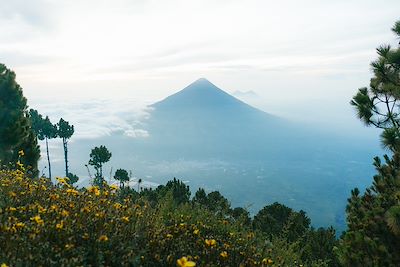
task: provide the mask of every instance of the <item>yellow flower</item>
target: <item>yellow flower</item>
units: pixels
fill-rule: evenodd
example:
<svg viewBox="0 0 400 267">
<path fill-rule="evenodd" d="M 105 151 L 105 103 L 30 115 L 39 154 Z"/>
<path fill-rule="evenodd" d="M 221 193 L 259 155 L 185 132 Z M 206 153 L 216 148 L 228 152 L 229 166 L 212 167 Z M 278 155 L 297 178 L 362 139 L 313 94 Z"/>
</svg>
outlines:
<svg viewBox="0 0 400 267">
<path fill-rule="evenodd" d="M 12 212 L 16 211 L 17 209 L 13 207 L 10 207 L 8 210 Z"/>
<path fill-rule="evenodd" d="M 127 223 L 129 222 L 129 217 L 125 216 L 124 216 L 120 219 L 123 221 Z"/>
<path fill-rule="evenodd" d="M 21 157 L 25 155 L 23 150 L 20 150 L 18 153 L 19 156 Z"/>
<path fill-rule="evenodd" d="M 89 239 L 89 234 L 88 233 L 84 233 L 82 236 L 83 239 L 85 240 Z"/>
<path fill-rule="evenodd" d="M 119 203 L 117 203 L 113 205 L 115 209 L 119 209 L 123 206 Z"/>
<path fill-rule="evenodd" d="M 90 212 L 90 208 L 85 206 L 85 208 L 84 206 L 81 210 L 81 212 L 85 212 L 86 213 Z"/>
<path fill-rule="evenodd" d="M 220 253 L 220 256 L 223 258 L 227 258 L 228 257 L 228 253 L 225 251 L 224 251 Z"/>
<path fill-rule="evenodd" d="M 67 189 L 66 192 L 67 194 L 75 196 L 79 195 L 79 192 L 77 190 L 73 189 Z"/>
<path fill-rule="evenodd" d="M 64 217 L 68 217 L 69 216 L 69 212 L 65 210 L 64 209 L 61 213 L 62 216 Z"/>
<path fill-rule="evenodd" d="M 97 196 L 99 196 L 101 192 L 100 191 L 98 187 L 97 186 L 93 186 L 91 187 L 90 187 L 87 189 L 89 193 L 93 193 Z"/>
<path fill-rule="evenodd" d="M 56 181 L 57 179 L 58 183 L 63 184 L 67 184 L 67 182 L 66 178 L 56 177 Z"/>
<path fill-rule="evenodd" d="M 44 225 L 44 222 L 39 215 L 37 215 L 35 216 L 31 218 L 29 218 L 33 221 L 34 221 L 39 225 Z"/>
<path fill-rule="evenodd" d="M 215 246 L 216 244 L 216 240 L 214 239 L 205 239 L 205 241 L 206 245 L 211 246 Z"/>
<path fill-rule="evenodd" d="M 68 250 L 74 247 L 74 245 L 72 244 L 67 244 L 66 243 L 65 248 Z"/>
<path fill-rule="evenodd" d="M 192 267 L 196 266 L 196 263 L 187 259 L 187 257 L 183 257 L 177 260 L 177 265 L 181 267 Z"/>
<path fill-rule="evenodd" d="M 44 208 L 39 205 L 38 208 L 38 212 L 40 213 L 44 213 L 48 210 Z"/>
<path fill-rule="evenodd" d="M 114 184 L 110 186 L 110 189 L 113 190 L 117 190 L 118 188 L 118 186 Z"/>
<path fill-rule="evenodd" d="M 56 200 L 60 198 L 60 196 L 56 194 L 52 194 L 49 196 L 51 200 Z"/>
<path fill-rule="evenodd" d="M 98 240 L 101 242 L 105 242 L 108 241 L 108 237 L 105 235 L 101 235 Z"/>
<path fill-rule="evenodd" d="M 263 264 L 272 265 L 273 261 L 271 259 L 267 259 L 265 257 L 262 261 Z"/>
<path fill-rule="evenodd" d="M 200 231 L 198 230 L 200 229 L 197 229 L 193 231 L 194 236 L 195 235 L 198 235 Z"/>
<path fill-rule="evenodd" d="M 6 263 L 2 263 L 0 267 L 9 267 Z"/>
<path fill-rule="evenodd" d="M 14 225 L 18 228 L 22 228 L 26 225 L 24 223 L 20 222 L 19 222 Z"/>
<path fill-rule="evenodd" d="M 171 234 L 167 234 L 166 237 L 169 238 L 173 238 L 173 235 Z"/>
<path fill-rule="evenodd" d="M 61 221 L 61 222 L 56 224 L 56 229 L 59 230 L 63 229 L 64 223 L 63 225 L 63 221 Z"/>
</svg>

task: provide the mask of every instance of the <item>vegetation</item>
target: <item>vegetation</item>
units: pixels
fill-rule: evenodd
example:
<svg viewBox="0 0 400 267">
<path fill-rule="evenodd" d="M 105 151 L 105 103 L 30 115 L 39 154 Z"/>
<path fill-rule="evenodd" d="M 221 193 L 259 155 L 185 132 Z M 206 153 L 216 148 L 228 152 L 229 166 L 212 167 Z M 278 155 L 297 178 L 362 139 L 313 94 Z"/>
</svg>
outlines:
<svg viewBox="0 0 400 267">
<path fill-rule="evenodd" d="M 94 167 L 96 171 L 95 178 L 93 182 L 94 185 L 97 185 L 101 187 L 104 182 L 103 171 L 102 166 L 103 168 L 103 164 L 109 161 L 112 155 L 105 146 L 101 145 L 103 146 L 93 148 L 90 154 L 89 166 L 90 165 L 94 166 Z"/>
<path fill-rule="evenodd" d="M 0 64 L 0 166 L 13 169 L 16 165 L 19 155 L 19 151 L 24 151 L 25 156 L 22 160 L 23 164 L 28 167 L 27 170 L 30 176 L 37 176 L 38 172 L 37 163 L 40 156 L 40 151 L 35 134 L 32 129 L 31 124 L 27 110 L 27 101 L 23 94 L 22 89 L 16 81 L 16 76 L 14 72 L 7 68 L 4 64 Z"/>
<path fill-rule="evenodd" d="M 65 175 L 67 178 L 69 173 L 68 158 L 68 141 L 72 136 L 74 132 L 74 126 L 69 124 L 69 122 L 64 120 L 62 117 L 57 124 L 57 133 L 60 138 L 62 138 L 64 152 L 65 166 Z"/>
<path fill-rule="evenodd" d="M 32 128 L 36 135 L 39 140 L 45 140 L 48 165 L 49 178 L 51 179 L 52 177 L 51 168 L 51 164 L 48 145 L 48 139 L 52 139 L 57 137 L 58 135 L 57 126 L 51 123 L 51 122 L 48 116 L 47 116 L 43 120 L 43 116 L 36 111 L 38 110 L 30 109 L 29 113 L 32 125 Z"/>
<path fill-rule="evenodd" d="M 123 169 L 117 169 L 114 176 L 114 179 L 119 181 L 120 183 L 120 187 L 124 187 L 125 182 L 129 182 L 130 177 L 127 171 Z"/>
<path fill-rule="evenodd" d="M 145 190 L 140 193 L 128 188 L 120 189 L 104 184 L 103 189 L 96 186 L 79 190 L 70 185 L 67 178 L 57 178 L 58 184 L 54 185 L 45 178 L 30 180 L 24 173 L 24 169 L 21 165 L 17 171 L 0 170 L 0 262 L 11 265 L 80 266 L 84 265 L 101 266 L 195 266 L 292 266 L 327 266 L 327 260 L 303 260 L 301 242 L 290 242 L 284 238 L 276 236 L 267 239 L 263 232 L 246 225 L 226 213 L 217 213 L 189 200 L 187 188 L 182 182 L 176 179 L 154 190 Z M 150 191 L 157 197 L 157 201 L 151 201 L 148 197 Z M 310 234 L 307 239 L 315 245 L 314 235 Z M 307 251 L 314 251 L 311 246 Z M 324 253 L 329 253 L 330 247 Z M 183 197 L 177 193 L 183 193 Z"/>
<path fill-rule="evenodd" d="M 346 211 L 347 215 L 348 231 L 344 234 L 336 251 L 340 261 L 345 266 L 355 265 L 360 266 L 400 266 L 400 145 L 400 134 L 399 130 L 400 124 L 399 112 L 400 90 L 400 49 L 387 45 L 377 48 L 379 58 L 371 64 L 374 74 L 370 83 L 370 88 L 361 88 L 351 103 L 356 107 L 359 118 L 367 124 L 383 129 L 381 137 L 383 145 L 391 151 L 392 156 L 384 155 L 384 163 L 378 156 L 374 160 L 374 165 L 378 173 L 374 177 L 373 183 L 362 195 L 357 188 L 352 190 Z M 399 20 L 392 29 L 400 38 L 400 21 Z"/>
</svg>

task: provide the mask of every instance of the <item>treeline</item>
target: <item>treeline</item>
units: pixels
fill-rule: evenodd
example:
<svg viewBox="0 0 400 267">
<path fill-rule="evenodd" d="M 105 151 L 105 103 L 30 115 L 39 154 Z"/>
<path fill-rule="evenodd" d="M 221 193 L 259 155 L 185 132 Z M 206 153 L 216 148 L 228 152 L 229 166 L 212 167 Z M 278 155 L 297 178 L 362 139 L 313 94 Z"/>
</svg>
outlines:
<svg viewBox="0 0 400 267">
<path fill-rule="evenodd" d="M 286 206 L 276 202 L 263 208 L 252 218 L 249 212 L 245 208 L 239 207 L 232 208 L 229 201 L 218 191 L 214 191 L 207 193 L 201 187 L 197 190 L 192 198 L 190 188 L 185 183 L 175 178 L 164 185 L 160 185 L 155 189 L 149 188 L 145 188 L 138 192 L 128 187 L 122 188 L 120 192 L 122 197 L 128 197 L 134 200 L 144 199 L 153 207 L 157 207 L 169 196 L 175 206 L 184 205 L 190 205 L 195 213 L 197 209 L 205 210 L 217 218 L 221 218 L 232 223 L 237 223 L 248 231 L 253 231 L 258 233 L 266 240 L 273 240 L 278 239 L 292 245 L 293 252 L 298 255 L 302 262 L 310 264 L 319 262 L 333 266 L 339 266 L 333 250 L 337 243 L 335 231 L 332 227 L 316 229 L 310 226 L 311 221 L 303 210 L 298 212 Z"/>
</svg>

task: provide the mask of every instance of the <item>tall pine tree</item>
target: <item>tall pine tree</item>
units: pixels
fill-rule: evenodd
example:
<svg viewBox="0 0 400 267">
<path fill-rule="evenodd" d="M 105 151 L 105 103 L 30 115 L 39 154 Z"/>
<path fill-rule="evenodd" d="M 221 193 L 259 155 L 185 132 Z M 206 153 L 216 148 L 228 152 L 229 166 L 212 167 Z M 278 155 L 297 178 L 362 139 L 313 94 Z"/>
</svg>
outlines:
<svg viewBox="0 0 400 267">
<path fill-rule="evenodd" d="M 37 165 L 40 155 L 40 151 L 35 134 L 32 129 L 31 124 L 27 110 L 27 101 L 20 86 L 16 81 L 16 76 L 14 72 L 7 68 L 4 64 L 0 64 L 0 165 L 8 167 L 15 166 L 15 162 L 19 159 L 19 151 L 24 151 L 24 154 L 20 160 L 26 167 L 30 175 L 35 176 L 38 174 Z"/>
<path fill-rule="evenodd" d="M 352 191 L 346 208 L 348 229 L 342 238 L 336 251 L 341 264 L 345 266 L 400 266 L 400 141 L 400 47 L 394 48 L 388 45 L 377 48 L 379 58 L 371 64 L 374 74 L 369 88 L 361 88 L 351 102 L 356 109 L 359 117 L 364 123 L 383 129 L 381 137 L 383 145 L 390 150 L 392 156 L 384 155 L 384 164 L 378 156 L 374 160 L 374 165 L 378 173 L 374 176 L 373 183 L 362 195 L 357 188 Z M 392 30 L 400 37 L 400 21 L 395 24 Z"/>
<path fill-rule="evenodd" d="M 72 136 L 74 132 L 74 126 L 69 124 L 69 122 L 64 120 L 62 117 L 57 124 L 57 135 L 61 138 L 62 138 L 64 152 L 65 166 L 65 176 L 68 177 L 69 175 L 68 155 L 68 141 Z"/>
<path fill-rule="evenodd" d="M 32 109 L 31 108 L 29 112 L 32 124 L 32 127 L 36 134 L 38 139 L 41 140 L 45 140 L 48 165 L 49 178 L 51 179 L 52 178 L 50 157 L 48 145 L 48 139 L 52 139 L 57 137 L 58 136 L 57 127 L 56 125 L 52 124 L 48 116 L 47 115 L 45 119 L 44 120 L 42 115 L 37 112 L 39 111 Z"/>
</svg>

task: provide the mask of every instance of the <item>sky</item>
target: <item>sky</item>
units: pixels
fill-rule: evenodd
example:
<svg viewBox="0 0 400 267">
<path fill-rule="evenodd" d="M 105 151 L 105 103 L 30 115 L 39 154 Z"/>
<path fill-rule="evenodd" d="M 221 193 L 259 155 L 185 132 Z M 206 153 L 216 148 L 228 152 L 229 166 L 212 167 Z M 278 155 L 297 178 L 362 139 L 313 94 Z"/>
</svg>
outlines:
<svg viewBox="0 0 400 267">
<path fill-rule="evenodd" d="M 204 77 L 229 93 L 253 91 L 254 95 L 247 97 L 242 95 L 243 100 L 267 112 L 306 123 L 317 124 L 341 133 L 370 134 L 357 119 L 348 102 L 359 87 L 368 86 L 371 75 L 370 62 L 376 58 L 375 48 L 384 43 L 396 45 L 398 41 L 390 30 L 395 21 L 399 19 L 400 0 L 375 1 L 361 0 L 316 1 L 210 0 L 193 1 L 189 0 L 115 0 L 111 1 L 91 0 L 0 0 L 0 61 L 17 73 L 17 81 L 23 88 L 30 106 L 56 118 L 63 116 L 79 125 L 77 132 L 82 137 L 109 134 L 112 127 L 122 128 L 133 137 L 146 136 L 140 129 L 134 127 L 131 122 L 147 114 L 141 107 L 161 99 L 183 88 L 200 77 Z"/>
</svg>

